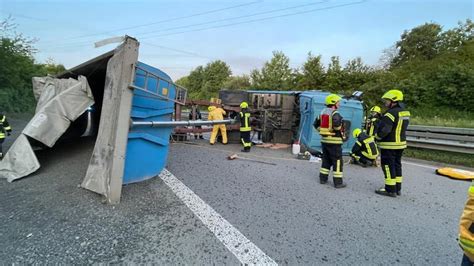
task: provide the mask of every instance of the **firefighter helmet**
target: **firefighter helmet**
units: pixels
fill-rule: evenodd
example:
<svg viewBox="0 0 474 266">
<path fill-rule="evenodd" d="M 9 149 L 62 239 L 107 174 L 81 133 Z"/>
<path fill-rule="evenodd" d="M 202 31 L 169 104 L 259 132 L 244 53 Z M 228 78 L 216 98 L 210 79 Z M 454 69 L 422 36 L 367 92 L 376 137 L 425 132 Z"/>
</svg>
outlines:
<svg viewBox="0 0 474 266">
<path fill-rule="evenodd" d="M 403 93 L 399 90 L 394 89 L 386 92 L 382 97 L 382 99 L 390 100 L 394 102 L 403 101 Z"/>
<path fill-rule="evenodd" d="M 360 128 L 357 128 L 353 130 L 353 137 L 356 138 L 360 135 L 361 131 L 362 132 Z"/>
<path fill-rule="evenodd" d="M 325 104 L 328 105 L 334 105 L 341 100 L 341 97 L 335 94 L 329 94 L 325 99 Z"/>
<path fill-rule="evenodd" d="M 374 106 L 368 111 L 372 112 L 381 113 L 381 108 L 378 106 Z"/>
<path fill-rule="evenodd" d="M 240 105 L 240 108 L 245 109 L 243 108 L 248 108 L 248 103 L 244 101 L 244 103 L 243 101 Z"/>
</svg>

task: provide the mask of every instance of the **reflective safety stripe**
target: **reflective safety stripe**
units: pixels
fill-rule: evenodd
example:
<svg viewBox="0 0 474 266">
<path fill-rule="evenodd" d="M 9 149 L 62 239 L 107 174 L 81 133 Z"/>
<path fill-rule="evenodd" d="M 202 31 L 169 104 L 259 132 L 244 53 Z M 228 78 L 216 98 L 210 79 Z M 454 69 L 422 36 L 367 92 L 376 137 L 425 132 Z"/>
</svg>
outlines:
<svg viewBox="0 0 474 266">
<path fill-rule="evenodd" d="M 5 134 L 2 132 L 0 132 L 0 139 L 4 139 L 5 138 Z"/>
<path fill-rule="evenodd" d="M 370 154 L 364 151 L 360 152 L 366 157 L 369 159 L 374 160 L 377 158 L 377 155 Z"/>
<path fill-rule="evenodd" d="M 362 144 L 358 141 L 356 141 L 356 144 L 360 146 L 362 146 Z"/>
<path fill-rule="evenodd" d="M 474 196 L 474 181 L 469 188 L 469 194 L 470 196 Z"/>
<path fill-rule="evenodd" d="M 3 128 L 7 131 L 11 131 L 11 126 L 7 126 L 9 127 L 5 127 Z"/>
<path fill-rule="evenodd" d="M 329 174 L 329 169 L 324 168 L 320 168 L 320 173 L 328 175 L 326 174 Z"/>
<path fill-rule="evenodd" d="M 246 113 L 240 112 L 240 115 L 241 119 L 244 119 L 244 126 L 242 126 L 240 127 L 240 131 L 244 132 L 251 131 L 251 126 L 250 128 L 249 123 L 250 113 Z"/>
<path fill-rule="evenodd" d="M 5 122 L 6 116 L 2 116 L 4 117 L 0 120 L 0 124 L 1 123 Z"/>
<path fill-rule="evenodd" d="M 343 172 L 341 170 L 341 160 L 337 160 L 336 163 L 336 169 L 334 173 L 333 174 L 334 177 L 342 178 L 343 176 Z"/>
<path fill-rule="evenodd" d="M 397 125 L 395 135 L 395 141 L 396 143 L 400 143 L 401 141 L 401 132 L 403 121 L 402 119 L 399 119 Z"/>
<path fill-rule="evenodd" d="M 393 123 L 395 121 L 395 117 L 391 114 L 390 113 L 386 113 L 385 116 L 388 117 Z"/>
<path fill-rule="evenodd" d="M 459 243 L 463 250 L 468 251 L 470 253 L 474 253 L 474 241 L 469 240 L 465 238 L 460 235 L 459 236 Z"/>
<path fill-rule="evenodd" d="M 343 173 L 341 172 L 334 172 L 333 177 L 338 178 L 342 178 L 343 177 Z"/>
<path fill-rule="evenodd" d="M 342 144 L 343 142 L 342 138 L 340 137 L 326 136 L 322 136 L 321 141 L 322 143 L 337 144 Z"/>
<path fill-rule="evenodd" d="M 398 183 L 402 183 L 403 179 L 403 177 L 401 176 L 399 176 L 395 178 L 397 184 Z"/>
<path fill-rule="evenodd" d="M 399 112 L 399 117 L 410 117 L 411 115 L 409 111 L 401 111 L 403 112 Z"/>
<path fill-rule="evenodd" d="M 384 165 L 385 174 L 386 176 L 385 180 L 385 184 L 390 186 L 395 185 L 396 185 L 396 179 L 394 179 L 391 177 L 390 170 L 388 165 Z"/>
<path fill-rule="evenodd" d="M 405 149 L 407 146 L 406 141 L 402 141 L 400 142 L 379 142 L 379 147 L 382 149 Z"/>
<path fill-rule="evenodd" d="M 244 147 L 251 147 L 251 144 L 253 143 L 249 142 L 245 142 L 243 138 L 241 138 L 241 141 Z"/>
</svg>

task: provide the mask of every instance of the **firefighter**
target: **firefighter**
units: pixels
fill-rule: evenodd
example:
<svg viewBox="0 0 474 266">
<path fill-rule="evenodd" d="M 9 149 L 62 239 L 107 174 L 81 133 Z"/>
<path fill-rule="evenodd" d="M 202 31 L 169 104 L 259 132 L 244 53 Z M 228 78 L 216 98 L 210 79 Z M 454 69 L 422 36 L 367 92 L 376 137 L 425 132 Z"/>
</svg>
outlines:
<svg viewBox="0 0 474 266">
<path fill-rule="evenodd" d="M 0 114 L 0 159 L 4 158 L 3 157 L 2 144 L 4 141 L 7 135 L 10 136 L 11 134 L 12 129 L 8 122 L 8 121 L 5 115 L 1 113 Z"/>
<path fill-rule="evenodd" d="M 376 159 L 379 153 L 377 146 L 373 137 L 369 136 L 360 129 L 356 128 L 353 132 L 353 137 L 357 140 L 353 147 L 351 152 L 352 162 L 356 164 L 359 164 L 364 167 L 376 165 Z"/>
<path fill-rule="evenodd" d="M 213 128 L 210 139 L 210 145 L 214 145 L 219 130 L 222 137 L 222 142 L 224 145 L 227 144 L 227 139 L 226 126 L 223 124 L 217 124 L 219 125 L 214 125 Z M 209 113 L 208 115 L 208 119 L 209 121 L 222 120 L 224 119 L 224 115 L 226 115 L 226 113 L 222 108 L 213 106 L 209 106 L 208 109 Z"/>
<path fill-rule="evenodd" d="M 343 164 L 342 155 L 343 133 L 343 118 L 337 110 L 339 108 L 341 97 L 335 94 L 330 94 L 325 99 L 326 108 L 322 110 L 319 116 L 315 120 L 313 125 L 316 130 L 318 130 L 321 136 L 322 154 L 322 163 L 319 176 L 321 185 L 327 183 L 331 167 L 333 170 L 333 180 L 335 188 L 342 188 L 347 185 L 343 182 Z"/>
<path fill-rule="evenodd" d="M 462 249 L 464 253 L 462 263 L 461 265 L 474 265 L 474 203 L 474 182 L 473 180 L 469 189 L 467 203 L 466 201 L 465 207 L 460 220 L 459 229 L 459 233 L 458 238 L 459 244 Z"/>
<path fill-rule="evenodd" d="M 406 140 L 406 132 L 409 122 L 410 112 L 405 110 L 403 102 L 403 93 L 399 90 L 388 90 L 382 97 L 385 105 L 388 109 L 381 117 L 375 137 L 381 150 L 381 164 L 385 179 L 385 187 L 374 191 L 378 194 L 393 197 L 401 195 L 402 179 L 403 181 L 401 160 L 404 149 L 407 147 Z"/>
<path fill-rule="evenodd" d="M 240 122 L 240 130 L 241 140 L 243 147 L 242 152 L 250 152 L 251 146 L 252 145 L 250 137 L 251 128 L 250 121 L 250 115 L 251 115 L 248 109 L 248 103 L 243 101 L 240 105 L 241 110 L 239 114 L 238 118 Z"/>
<path fill-rule="evenodd" d="M 370 112 L 370 114 L 366 122 L 365 132 L 370 136 L 375 136 L 378 127 L 378 123 L 380 119 L 381 113 L 381 108 L 378 106 L 374 106 L 369 110 Z"/>
</svg>

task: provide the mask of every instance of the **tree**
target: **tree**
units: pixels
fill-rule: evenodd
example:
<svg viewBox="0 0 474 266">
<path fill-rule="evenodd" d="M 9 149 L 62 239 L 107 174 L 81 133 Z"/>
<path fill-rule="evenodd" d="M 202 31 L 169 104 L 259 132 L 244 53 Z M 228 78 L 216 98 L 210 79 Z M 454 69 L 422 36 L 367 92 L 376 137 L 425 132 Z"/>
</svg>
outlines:
<svg viewBox="0 0 474 266">
<path fill-rule="evenodd" d="M 339 92 L 344 90 L 344 73 L 340 64 L 340 60 L 338 56 L 331 56 L 331 61 L 328 65 L 328 70 L 327 68 L 325 83 L 323 87 L 325 90 L 333 92 Z"/>
<path fill-rule="evenodd" d="M 313 56 L 310 51 L 306 61 L 303 65 L 301 73 L 297 73 L 297 88 L 301 90 L 318 89 L 322 87 L 324 83 L 325 79 L 325 70 L 322 64 L 321 59 L 321 55 Z"/>
<path fill-rule="evenodd" d="M 233 90 L 245 90 L 250 88 L 251 87 L 250 78 L 248 75 L 244 75 L 240 76 L 232 76 L 230 77 L 224 82 L 223 87 L 224 89 Z"/>
<path fill-rule="evenodd" d="M 251 73 L 252 86 L 257 89 L 285 90 L 291 89 L 293 82 L 293 72 L 289 65 L 289 59 L 283 52 L 279 51 L 274 51 L 273 56 L 271 60 L 266 62 L 261 70 L 253 70 Z"/>
<path fill-rule="evenodd" d="M 223 86 L 225 81 L 229 78 L 232 73 L 230 67 L 224 62 L 220 60 L 217 60 L 207 64 L 204 70 L 204 81 L 202 91 L 204 94 L 203 96 L 207 98 L 213 97 L 217 97 L 219 91 Z"/>
<path fill-rule="evenodd" d="M 446 31 L 441 34 L 439 40 L 438 49 L 440 52 L 451 51 L 456 51 L 470 40 L 474 39 L 474 25 L 473 20 L 467 19 L 465 23 L 459 22 L 457 27 Z"/>
<path fill-rule="evenodd" d="M 441 25 L 434 23 L 424 23 L 426 24 L 416 27 L 409 31 L 405 31 L 401 36 L 401 40 L 396 43 L 396 47 L 398 50 L 398 55 L 394 57 L 391 66 L 398 66 L 405 62 L 415 59 L 429 60 L 434 58 L 438 52 L 438 43 L 440 39 L 440 34 L 442 30 Z"/>
</svg>

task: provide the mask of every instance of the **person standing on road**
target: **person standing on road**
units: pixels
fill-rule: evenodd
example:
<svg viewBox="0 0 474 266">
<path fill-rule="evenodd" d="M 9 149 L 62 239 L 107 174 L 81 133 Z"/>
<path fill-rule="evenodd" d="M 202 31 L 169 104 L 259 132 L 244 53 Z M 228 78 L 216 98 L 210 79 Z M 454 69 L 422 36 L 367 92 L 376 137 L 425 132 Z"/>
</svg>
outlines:
<svg viewBox="0 0 474 266">
<path fill-rule="evenodd" d="M 364 167 L 375 165 L 376 158 L 379 154 L 377 146 L 373 137 L 366 134 L 360 128 L 356 128 L 353 132 L 353 137 L 357 140 L 353 147 L 351 153 L 352 161 L 353 163 L 362 165 Z"/>
<path fill-rule="evenodd" d="M 403 181 L 401 160 L 404 149 L 407 147 L 406 138 L 406 132 L 409 122 L 410 112 L 405 110 L 403 102 L 403 93 L 399 90 L 388 90 L 382 97 L 385 105 L 388 109 L 382 116 L 380 120 L 378 129 L 375 137 L 381 150 L 381 164 L 385 179 L 385 187 L 374 191 L 378 194 L 386 196 L 394 197 L 401 195 L 402 179 Z"/>
<path fill-rule="evenodd" d="M 0 159 L 4 158 L 3 157 L 3 154 L 2 145 L 7 135 L 10 136 L 11 134 L 12 129 L 8 122 L 7 118 L 6 117 L 3 113 L 0 113 Z"/>
<path fill-rule="evenodd" d="M 243 101 L 240 105 L 241 110 L 239 114 L 238 118 L 240 122 L 240 130 L 241 140 L 243 147 L 242 152 L 250 152 L 251 146 L 252 144 L 250 136 L 251 131 L 250 118 L 251 115 L 248 109 L 248 103 Z"/>
<path fill-rule="evenodd" d="M 210 139 L 210 145 L 214 145 L 219 130 L 222 137 L 222 142 L 224 145 L 227 144 L 227 140 L 226 125 L 224 124 L 217 124 L 219 125 L 214 125 L 213 128 Z M 226 113 L 222 108 L 213 106 L 209 106 L 208 109 L 209 113 L 208 115 L 208 119 L 209 121 L 222 120 L 224 119 L 224 115 L 226 115 Z"/>
<path fill-rule="evenodd" d="M 319 116 L 315 120 L 313 125 L 316 130 L 318 130 L 321 136 L 322 154 L 322 163 L 319 176 L 321 185 L 327 183 L 331 167 L 333 170 L 333 180 L 335 188 L 342 188 L 347 185 L 343 182 L 343 164 L 342 155 L 343 133 L 343 118 L 337 110 L 339 108 L 341 97 L 335 94 L 330 94 L 325 99 L 326 108 L 322 110 Z"/>
<path fill-rule="evenodd" d="M 380 119 L 381 113 L 381 108 L 378 106 L 374 106 L 369 110 L 370 112 L 370 114 L 366 122 L 365 132 L 370 136 L 375 136 L 378 127 L 378 123 Z"/>
<path fill-rule="evenodd" d="M 197 105 L 193 105 L 190 113 L 189 114 L 189 120 L 202 120 L 202 116 L 198 106 Z M 199 139 L 204 139 L 202 133 L 200 132 L 196 132 L 198 133 L 194 133 L 194 137 L 196 140 L 199 136 Z M 203 127 L 201 126 L 196 126 L 194 127 L 199 130 Z"/>
<path fill-rule="evenodd" d="M 458 242 L 464 253 L 461 265 L 463 266 L 474 265 L 474 182 L 473 180 L 469 189 L 467 203 L 466 201 L 465 207 L 460 220 L 459 229 Z"/>
</svg>

